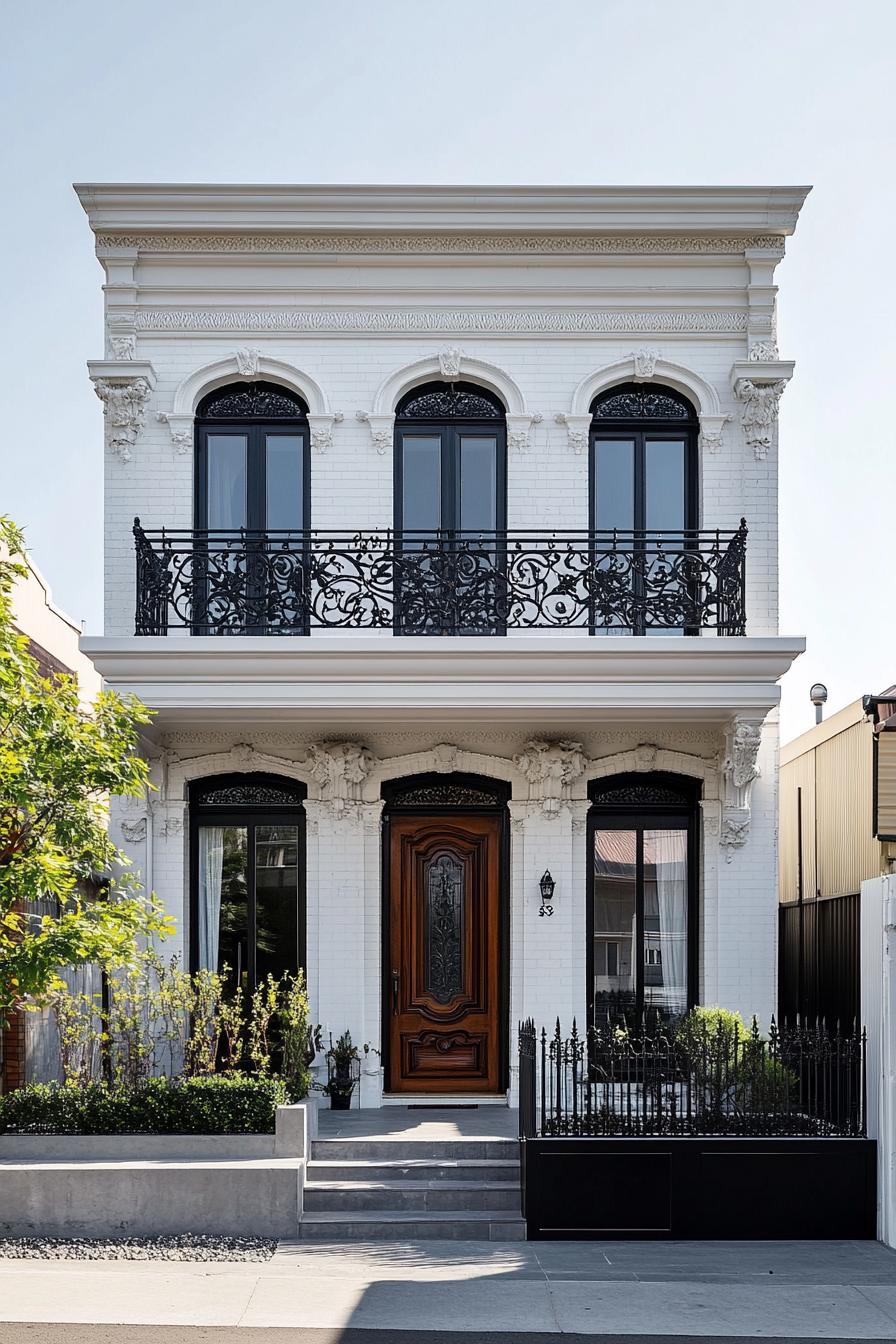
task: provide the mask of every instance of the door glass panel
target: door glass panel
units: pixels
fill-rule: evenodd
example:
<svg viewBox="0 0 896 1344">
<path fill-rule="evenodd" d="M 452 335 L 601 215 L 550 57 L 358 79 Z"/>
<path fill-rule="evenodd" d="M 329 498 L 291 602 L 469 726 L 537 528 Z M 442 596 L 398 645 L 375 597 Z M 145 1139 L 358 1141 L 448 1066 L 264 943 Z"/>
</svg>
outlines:
<svg viewBox="0 0 896 1344">
<path fill-rule="evenodd" d="M 464 990 L 464 865 L 458 858 L 448 854 L 443 854 L 426 864 L 424 880 L 424 991 L 441 1004 L 447 1004 Z"/>
<path fill-rule="evenodd" d="M 199 827 L 197 928 L 199 967 L 219 971 L 228 966 L 232 977 L 238 981 L 248 969 L 248 832 L 245 826 L 204 826 Z"/>
<path fill-rule="evenodd" d="M 245 435 L 208 434 L 207 439 L 207 528 L 214 530 L 234 530 L 247 526 L 247 439 Z"/>
<path fill-rule="evenodd" d="M 460 479 L 459 528 L 464 531 L 493 531 L 496 525 L 497 483 L 496 479 L 497 449 L 496 439 L 470 436 L 460 436 Z"/>
<path fill-rule="evenodd" d="M 678 1017 L 686 1011 L 688 975 L 687 958 L 687 911 L 688 907 L 687 830 L 663 830 L 644 831 L 644 1008 L 656 1009 L 662 1018 Z"/>
<path fill-rule="evenodd" d="M 256 904 L 256 975 L 259 983 L 269 973 L 279 978 L 287 971 L 294 973 L 297 969 L 299 873 L 299 830 L 295 824 L 276 824 L 255 826 Z"/>
<path fill-rule="evenodd" d="M 593 871 L 594 978 L 593 992 L 595 1020 L 598 1024 L 635 1006 L 637 990 L 637 966 L 635 954 L 637 934 L 637 832 L 621 830 L 597 830 L 594 836 Z"/>
<path fill-rule="evenodd" d="M 610 440 L 598 439 L 595 444 L 596 463 L 595 480 L 595 512 L 594 527 L 599 530 L 610 530 L 614 529 L 631 530 L 635 525 L 634 500 L 634 442 L 630 440 Z"/>
<path fill-rule="evenodd" d="M 418 436 L 405 434 L 402 441 L 402 516 L 404 532 L 430 532 L 438 530 L 441 524 L 441 436 Z"/>
<path fill-rule="evenodd" d="M 270 530 L 297 530 L 302 528 L 304 520 L 303 497 L 303 437 L 298 435 L 266 435 L 266 527 Z"/>
<path fill-rule="evenodd" d="M 648 530 L 664 530 L 681 531 L 685 525 L 685 443 L 681 440 L 659 440 L 647 439 L 645 443 L 645 524 Z"/>
</svg>

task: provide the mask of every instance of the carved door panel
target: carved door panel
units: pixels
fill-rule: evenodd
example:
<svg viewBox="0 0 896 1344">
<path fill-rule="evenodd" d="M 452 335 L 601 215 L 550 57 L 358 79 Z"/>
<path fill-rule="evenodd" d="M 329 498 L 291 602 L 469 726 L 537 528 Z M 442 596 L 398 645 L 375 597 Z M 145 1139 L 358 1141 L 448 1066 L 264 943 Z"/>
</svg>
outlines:
<svg viewBox="0 0 896 1344">
<path fill-rule="evenodd" d="M 492 815 L 458 814 L 434 817 L 395 816 L 391 822 L 390 859 L 389 1012 L 390 1032 L 389 1089 L 400 1092 L 497 1092 L 499 1085 L 500 975 L 500 818 Z"/>
</svg>

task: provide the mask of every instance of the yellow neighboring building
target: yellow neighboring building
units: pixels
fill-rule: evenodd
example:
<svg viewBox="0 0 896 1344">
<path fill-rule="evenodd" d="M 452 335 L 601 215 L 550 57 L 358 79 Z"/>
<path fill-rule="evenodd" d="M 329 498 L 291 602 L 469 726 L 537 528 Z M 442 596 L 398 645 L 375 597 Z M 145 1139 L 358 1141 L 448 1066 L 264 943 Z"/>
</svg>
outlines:
<svg viewBox="0 0 896 1344">
<path fill-rule="evenodd" d="M 791 1018 L 795 1013 L 845 1022 L 858 1014 L 859 978 L 859 897 L 862 881 L 896 870 L 896 686 L 876 696 L 866 694 L 781 748 L 779 787 L 780 834 L 779 839 L 779 1012 Z"/>
</svg>

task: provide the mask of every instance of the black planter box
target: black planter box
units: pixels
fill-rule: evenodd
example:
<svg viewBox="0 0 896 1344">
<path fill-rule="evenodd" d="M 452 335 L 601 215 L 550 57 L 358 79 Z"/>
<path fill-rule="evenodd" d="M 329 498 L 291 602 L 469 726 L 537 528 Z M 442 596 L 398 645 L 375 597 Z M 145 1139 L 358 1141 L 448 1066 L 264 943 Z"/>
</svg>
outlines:
<svg viewBox="0 0 896 1344">
<path fill-rule="evenodd" d="M 859 1138 L 534 1138 L 522 1142 L 524 1211 L 529 1239 L 874 1239 L 876 1235 L 876 1142 Z"/>
</svg>

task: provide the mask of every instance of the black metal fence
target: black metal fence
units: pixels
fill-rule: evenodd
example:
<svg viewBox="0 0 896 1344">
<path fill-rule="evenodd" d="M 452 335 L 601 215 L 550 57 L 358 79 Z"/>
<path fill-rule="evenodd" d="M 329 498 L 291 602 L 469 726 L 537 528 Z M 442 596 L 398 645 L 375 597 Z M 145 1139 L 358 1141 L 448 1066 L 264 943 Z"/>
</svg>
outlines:
<svg viewBox="0 0 896 1344">
<path fill-rule="evenodd" d="M 509 630 L 578 628 L 595 633 L 645 634 L 653 630 L 744 635 L 746 522 L 734 530 L 671 532 L 467 532 L 397 533 L 387 530 L 360 533 L 145 530 L 135 518 L 137 635 L 164 635 L 174 629 L 199 634 L 306 634 L 311 629 L 389 629 L 407 635 L 500 635 Z"/>
<path fill-rule="evenodd" d="M 767 1037 L 762 1037 L 755 1022 L 750 1030 L 688 1018 L 659 1033 L 609 1026 L 563 1035 L 558 1021 L 553 1034 L 537 1030 L 531 1019 L 521 1024 L 519 1033 L 520 1137 L 699 1137 L 865 1136 L 865 1033 L 832 1034 L 821 1023 L 778 1026 L 773 1018 Z"/>
</svg>

